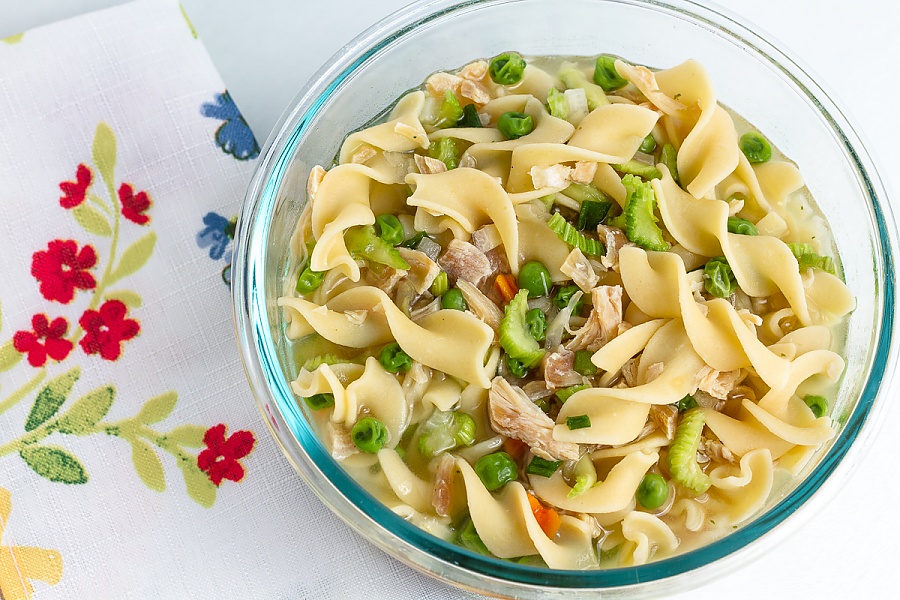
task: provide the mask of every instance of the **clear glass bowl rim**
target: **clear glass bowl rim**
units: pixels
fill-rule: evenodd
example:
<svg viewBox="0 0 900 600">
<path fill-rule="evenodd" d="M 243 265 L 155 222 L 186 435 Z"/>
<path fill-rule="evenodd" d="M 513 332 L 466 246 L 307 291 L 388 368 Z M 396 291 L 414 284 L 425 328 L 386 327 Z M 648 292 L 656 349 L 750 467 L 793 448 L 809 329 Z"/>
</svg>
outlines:
<svg viewBox="0 0 900 600">
<path fill-rule="evenodd" d="M 394 13 L 359 35 L 330 59 L 306 84 L 274 129 L 262 153 L 242 207 L 237 227 L 232 286 L 236 332 L 247 377 L 267 426 L 291 462 L 317 494 L 340 517 L 376 545 L 402 561 L 457 584 L 470 585 L 472 579 L 453 576 L 467 571 L 505 587 L 493 589 L 615 589 L 663 580 L 708 566 L 756 542 L 805 504 L 824 485 L 850 451 L 860 452 L 858 438 L 871 439 L 880 424 L 875 413 L 882 411 L 893 373 L 885 369 L 897 363 L 898 342 L 894 330 L 896 227 L 884 187 L 858 135 L 837 105 L 799 62 L 756 33 L 738 17 L 717 6 L 684 0 L 601 0 L 662 10 L 711 27 L 756 52 L 785 74 L 800 91 L 813 100 L 846 149 L 868 198 L 877 238 L 876 275 L 882 298 L 874 358 L 859 401 L 831 449 L 803 482 L 775 506 L 730 535 L 698 549 L 674 557 L 636 567 L 589 571 L 547 570 L 481 556 L 441 540 L 396 516 L 353 481 L 323 448 L 308 428 L 282 373 L 273 341 L 264 283 L 269 221 L 276 205 L 277 194 L 295 149 L 329 94 L 357 68 L 407 32 L 454 11 L 513 2 L 518 0 L 434 0 L 418 2 Z M 425 554 L 447 567 L 439 572 L 418 560 Z M 283 439 L 282 427 L 288 428 L 296 446 L 290 451 L 291 440 Z M 373 526 L 388 538 L 381 539 L 371 534 Z M 298 450 L 302 466 L 296 463 L 293 450 Z M 358 518 L 368 523 L 361 528 Z"/>
</svg>

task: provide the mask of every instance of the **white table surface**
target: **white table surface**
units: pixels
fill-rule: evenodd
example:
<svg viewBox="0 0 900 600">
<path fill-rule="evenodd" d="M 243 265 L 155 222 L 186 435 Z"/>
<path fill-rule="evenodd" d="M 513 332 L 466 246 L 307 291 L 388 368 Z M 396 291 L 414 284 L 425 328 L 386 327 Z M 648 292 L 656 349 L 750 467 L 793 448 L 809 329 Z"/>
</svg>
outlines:
<svg viewBox="0 0 900 600">
<path fill-rule="evenodd" d="M 855 471 L 827 505 L 811 515 L 805 525 L 766 554 L 717 581 L 673 598 L 691 599 L 720 597 L 729 599 L 790 598 L 888 598 L 900 596 L 900 571 L 896 541 L 900 533 L 900 482 L 894 446 L 900 438 L 900 408 L 895 403 L 884 415 L 881 431 L 872 447 L 854 466 Z M 768 33 L 788 52 L 810 67 L 845 110 L 876 160 L 896 209 L 900 211 L 900 145 L 896 142 L 900 127 L 896 98 L 900 97 L 900 38 L 895 31 L 900 20 L 900 5 L 886 0 L 825 1 L 784 0 L 719 0 L 719 4 Z M 329 0 L 326 4 L 307 0 L 183 0 L 184 6 L 244 116 L 262 143 L 299 88 L 331 55 L 374 22 L 408 3 L 404 0 Z M 91 10 L 119 4 L 121 0 L 0 0 L 0 37 Z M 447 590 L 448 599 L 456 595 L 451 589 L 430 581 L 424 584 Z M 341 577 L 340 565 L 334 565 L 334 578 Z"/>
</svg>

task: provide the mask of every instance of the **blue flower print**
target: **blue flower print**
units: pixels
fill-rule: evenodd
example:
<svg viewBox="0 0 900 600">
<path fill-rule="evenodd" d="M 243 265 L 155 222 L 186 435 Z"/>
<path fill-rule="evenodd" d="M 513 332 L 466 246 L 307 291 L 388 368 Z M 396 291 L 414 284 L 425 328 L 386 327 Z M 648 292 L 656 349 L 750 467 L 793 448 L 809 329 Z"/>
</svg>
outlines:
<svg viewBox="0 0 900 600">
<path fill-rule="evenodd" d="M 228 219 L 214 212 L 209 212 L 203 218 L 204 228 L 197 234 L 196 239 L 197 245 L 201 248 L 209 247 L 209 257 L 214 260 L 219 260 L 224 256 L 233 238 L 234 225 Z M 225 260 L 230 263 L 230 254 Z"/>
<path fill-rule="evenodd" d="M 214 118 L 224 121 L 215 133 L 216 144 L 226 153 L 239 160 L 247 160 L 257 158 L 260 150 L 257 142 L 250 128 L 232 100 L 229 91 L 215 95 L 215 103 L 204 103 L 201 107 L 201 114 L 206 117 Z"/>
</svg>

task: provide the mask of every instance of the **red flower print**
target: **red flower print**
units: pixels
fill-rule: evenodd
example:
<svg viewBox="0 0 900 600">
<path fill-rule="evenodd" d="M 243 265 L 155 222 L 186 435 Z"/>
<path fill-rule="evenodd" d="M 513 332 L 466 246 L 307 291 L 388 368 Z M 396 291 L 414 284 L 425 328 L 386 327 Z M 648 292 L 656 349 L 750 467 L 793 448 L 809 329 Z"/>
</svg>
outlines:
<svg viewBox="0 0 900 600">
<path fill-rule="evenodd" d="M 121 343 L 135 337 L 140 330 L 140 324 L 135 320 L 125 318 L 128 309 L 125 304 L 118 300 L 110 300 L 103 303 L 99 310 L 86 310 L 80 318 L 79 323 L 86 333 L 79 343 L 86 354 L 100 354 L 101 358 L 111 361 L 117 360 L 121 354 Z"/>
<path fill-rule="evenodd" d="M 241 430 L 234 433 L 226 439 L 226 426 L 222 423 L 208 429 L 205 434 L 203 440 L 207 447 L 198 455 L 197 460 L 198 467 L 207 474 L 212 483 L 219 487 L 223 479 L 226 479 L 237 482 L 243 478 L 245 471 L 239 460 L 249 454 L 255 445 L 255 439 L 252 432 Z"/>
<path fill-rule="evenodd" d="M 66 209 L 72 209 L 82 204 L 85 199 L 87 190 L 91 185 L 93 176 L 91 171 L 85 164 L 79 164 L 77 168 L 75 181 L 66 181 L 59 184 L 60 190 L 65 194 L 59 198 L 60 206 Z"/>
<path fill-rule="evenodd" d="M 58 362 L 64 360 L 73 348 L 73 343 L 63 337 L 68 329 L 68 323 L 65 318 L 59 317 L 50 322 L 46 314 L 35 314 L 32 318 L 32 325 L 33 331 L 18 331 L 14 334 L 13 343 L 16 350 L 21 353 L 27 353 L 27 361 L 34 367 L 41 367 L 45 365 L 48 356 Z"/>
<path fill-rule="evenodd" d="M 76 288 L 86 290 L 95 288 L 96 282 L 92 274 L 86 270 L 94 267 L 97 261 L 97 254 L 92 246 L 87 245 L 79 250 L 76 242 L 72 240 L 54 240 L 49 242 L 47 250 L 35 252 L 32 258 L 31 273 L 40 283 L 40 293 L 49 301 L 57 301 L 64 304 L 71 302 Z"/>
<path fill-rule="evenodd" d="M 118 195 L 122 205 L 122 215 L 127 219 L 139 225 L 144 225 L 148 223 L 150 219 L 149 215 L 143 214 L 151 206 L 151 200 L 144 190 L 135 195 L 132 185 L 123 182 L 118 191 Z"/>
</svg>

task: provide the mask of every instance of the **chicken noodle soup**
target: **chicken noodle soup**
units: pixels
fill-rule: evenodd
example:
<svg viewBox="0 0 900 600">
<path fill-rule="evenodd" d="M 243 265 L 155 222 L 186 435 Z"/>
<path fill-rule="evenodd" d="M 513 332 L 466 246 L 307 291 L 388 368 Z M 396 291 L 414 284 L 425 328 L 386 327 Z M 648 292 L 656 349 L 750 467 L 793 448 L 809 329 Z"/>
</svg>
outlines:
<svg viewBox="0 0 900 600">
<path fill-rule="evenodd" d="M 774 152 L 768 141 L 718 104 L 708 75 L 695 60 L 658 72 L 608 56 L 587 60 L 529 59 L 510 53 L 430 76 L 422 87 L 401 97 L 385 120 L 348 135 L 332 168 L 315 167 L 309 175 L 308 201 L 291 244 L 298 275 L 280 302 L 298 361 L 292 388 L 331 454 L 370 492 L 402 518 L 474 552 L 563 570 L 636 565 L 694 548 L 726 534 L 761 510 L 779 477 L 796 476 L 818 447 L 834 435 L 828 409 L 845 361 L 835 351 L 843 318 L 855 302 L 842 280 L 826 224 L 812 209 L 797 168 Z"/>
</svg>

